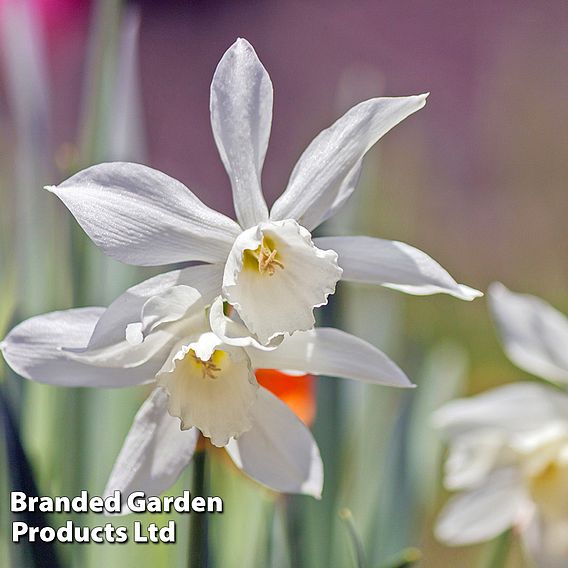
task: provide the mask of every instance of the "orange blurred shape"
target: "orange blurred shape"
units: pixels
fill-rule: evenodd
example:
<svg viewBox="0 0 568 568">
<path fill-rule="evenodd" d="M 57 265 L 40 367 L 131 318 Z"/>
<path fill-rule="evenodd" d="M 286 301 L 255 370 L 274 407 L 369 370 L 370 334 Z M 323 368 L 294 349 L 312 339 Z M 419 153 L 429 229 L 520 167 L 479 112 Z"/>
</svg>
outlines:
<svg viewBox="0 0 568 568">
<path fill-rule="evenodd" d="M 269 369 L 257 369 L 255 373 L 258 383 L 269 390 L 289 406 L 293 411 L 306 425 L 310 426 L 313 422 L 315 418 L 316 408 L 316 401 L 315 397 L 316 383 L 315 377 L 309 374 L 299 375 L 285 373 L 277 370 Z"/>
</svg>

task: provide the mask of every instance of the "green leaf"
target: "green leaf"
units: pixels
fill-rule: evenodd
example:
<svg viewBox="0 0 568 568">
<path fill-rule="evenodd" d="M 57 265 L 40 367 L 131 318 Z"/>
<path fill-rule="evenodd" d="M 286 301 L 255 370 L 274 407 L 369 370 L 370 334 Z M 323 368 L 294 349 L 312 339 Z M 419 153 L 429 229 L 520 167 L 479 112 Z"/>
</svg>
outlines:
<svg viewBox="0 0 568 568">
<path fill-rule="evenodd" d="M 40 495 L 32 468 L 21 441 L 10 403 L 4 392 L 0 389 L 0 425 L 4 434 L 9 474 L 9 486 L 11 491 L 20 491 L 31 497 L 36 497 Z M 54 543 L 39 539 L 33 542 L 22 540 L 21 544 L 14 544 L 18 551 L 29 560 L 34 568 L 57 568 L 61 566 Z M 50 526 L 44 514 L 39 511 L 25 511 L 20 513 L 14 513 L 15 519 L 24 522 L 29 526 L 42 528 Z"/>
</svg>

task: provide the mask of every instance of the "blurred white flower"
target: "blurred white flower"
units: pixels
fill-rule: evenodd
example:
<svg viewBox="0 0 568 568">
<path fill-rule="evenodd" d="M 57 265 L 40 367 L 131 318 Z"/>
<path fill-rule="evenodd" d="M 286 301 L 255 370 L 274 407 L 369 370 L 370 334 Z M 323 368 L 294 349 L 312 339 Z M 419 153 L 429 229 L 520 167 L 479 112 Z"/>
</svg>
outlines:
<svg viewBox="0 0 568 568">
<path fill-rule="evenodd" d="M 382 352 L 360 339 L 335 329 L 318 328 L 286 338 L 276 349 L 264 347 L 251 338 L 240 340 L 241 346 L 229 345 L 211 331 L 208 314 L 215 289 L 207 267 L 200 266 L 168 274 L 176 279 L 164 283 L 163 275 L 147 281 L 131 289 L 106 309 L 93 307 L 56 312 L 32 318 L 15 327 L 0 345 L 5 360 L 19 375 L 44 383 L 67 386 L 118 387 L 153 382 L 155 388 L 138 413 L 111 475 L 107 490 L 119 489 L 127 494 L 138 489 L 154 496 L 167 489 L 176 479 L 192 457 L 200 432 L 218 446 L 224 446 L 237 466 L 254 479 L 278 491 L 304 493 L 320 497 L 323 480 L 323 471 L 318 448 L 309 430 L 284 403 L 256 382 L 254 369 L 281 369 L 334 376 L 399 387 L 412 387 L 405 374 Z M 227 335 L 243 335 L 241 324 L 220 313 L 215 319 Z M 204 294 L 183 283 L 183 278 L 199 283 Z"/>
<path fill-rule="evenodd" d="M 425 105 L 426 95 L 392 98 L 377 98 L 361 102 L 316 137 L 302 155 L 292 172 L 288 186 L 269 212 L 261 190 L 261 174 L 271 128 L 273 93 L 270 78 L 249 42 L 241 38 L 223 55 L 212 80 L 210 105 L 212 130 L 219 152 L 230 179 L 238 223 L 204 205 L 185 185 L 158 171 L 133 163 L 107 163 L 91 167 L 48 189 L 59 196 L 94 242 L 107 254 L 126 263 L 141 265 L 162 265 L 186 261 L 203 261 L 212 264 L 212 273 L 218 274 L 217 292 L 236 309 L 249 332 L 264 345 L 285 335 L 314 327 L 314 308 L 325 304 L 340 278 L 383 285 L 413 294 L 447 293 L 469 301 L 481 293 L 457 283 L 440 265 L 424 253 L 404 243 L 365 237 L 312 238 L 310 232 L 340 209 L 356 187 L 364 154 L 385 134 L 399 122 Z"/>
<path fill-rule="evenodd" d="M 491 311 L 505 351 L 512 362 L 522 369 L 539 377 L 552 382 L 568 383 L 568 318 L 542 299 L 530 295 L 513 293 L 500 283 L 493 283 L 489 289 L 489 296 Z"/>
<path fill-rule="evenodd" d="M 525 382 L 504 386 L 471 398 L 450 402 L 435 413 L 434 422 L 449 442 L 449 453 L 445 468 L 445 484 L 447 489 L 462 492 L 450 500 L 441 514 L 436 530 L 437 537 L 450 545 L 464 545 L 492 539 L 511 527 L 521 534 L 529 554 L 540 568 L 564 568 L 568 562 L 568 396 L 551 386 Z M 507 354 L 518 366 L 545 379 L 565 382 L 568 377 L 568 320 L 548 304 L 536 297 L 512 293 L 499 283 L 490 287 L 490 305 Z"/>
</svg>

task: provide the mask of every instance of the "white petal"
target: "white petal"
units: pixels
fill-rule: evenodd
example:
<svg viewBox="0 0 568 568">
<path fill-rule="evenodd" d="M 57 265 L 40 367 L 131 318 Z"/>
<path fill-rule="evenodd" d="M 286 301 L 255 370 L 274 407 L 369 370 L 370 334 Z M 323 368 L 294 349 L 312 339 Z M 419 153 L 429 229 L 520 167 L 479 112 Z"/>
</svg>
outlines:
<svg viewBox="0 0 568 568">
<path fill-rule="evenodd" d="M 568 419 L 567 415 L 559 416 L 551 415 L 549 421 L 541 426 L 529 431 L 523 431 L 511 438 L 511 446 L 513 450 L 527 458 L 525 472 L 532 475 L 540 473 L 556 455 L 561 462 L 568 461 Z M 568 468 L 563 468 L 567 478 L 566 488 L 568 489 Z M 568 505 L 568 495 L 565 501 Z"/>
<path fill-rule="evenodd" d="M 464 300 L 470 300 L 483 295 L 478 291 L 457 283 L 439 264 L 425 253 L 405 243 L 363 236 L 353 236 L 349 237 L 325 237 L 313 239 L 316 246 L 335 250 L 339 256 L 339 264 L 344 270 L 342 277 L 343 280 L 381 285 L 415 295 L 426 295 L 440 293 L 446 293 Z"/>
<path fill-rule="evenodd" d="M 224 261 L 236 236 L 241 231 L 234 221 L 206 206 L 183 184 L 161 172 L 142 165 L 131 163 L 116 162 L 97 165 L 83 170 L 57 186 L 47 188 L 58 196 L 70 210 L 90 238 L 108 255 L 118 260 L 134 265 L 153 266 L 192 260 L 211 262 Z"/>
<path fill-rule="evenodd" d="M 128 334 L 126 340 L 132 344 L 140 344 L 147 335 L 161 325 L 179 320 L 196 304 L 200 302 L 204 309 L 206 305 L 203 303 L 201 295 L 196 289 L 185 285 L 179 285 L 170 288 L 161 294 L 154 296 L 147 300 L 142 308 L 140 327 L 136 324 L 131 324 L 127 326 L 126 333 L 129 334 L 129 328 L 135 327 L 136 332 L 136 336 L 129 339 Z"/>
<path fill-rule="evenodd" d="M 341 275 L 341 270 L 337 265 L 337 255 L 332 251 L 325 251 L 313 246 L 310 233 L 291 219 L 272 223 L 265 223 L 243 232 L 235 242 L 227 261 L 223 279 L 223 297 L 234 306 L 247 328 L 264 344 L 279 335 L 313 328 L 315 321 L 313 313 L 314 308 L 326 304 L 328 295 L 335 291 L 335 286 Z M 274 265 L 270 267 L 270 271 L 261 269 L 261 261 L 254 256 L 264 243 L 269 243 L 266 250 L 277 253 Z"/>
<path fill-rule="evenodd" d="M 254 368 L 284 369 L 359 380 L 370 383 L 399 387 L 412 387 L 412 384 L 402 370 L 382 352 L 366 341 L 342 331 L 331 328 L 317 328 L 307 332 L 298 333 L 286 338 L 281 345 L 272 351 L 261 351 L 251 348 L 247 349 Z"/>
<path fill-rule="evenodd" d="M 154 374 L 162 368 L 175 344 L 179 342 L 180 337 L 186 337 L 190 335 L 196 335 L 209 331 L 209 325 L 206 306 L 198 292 L 193 288 L 182 286 L 190 291 L 185 297 L 183 316 L 178 319 L 171 316 L 176 321 L 168 322 L 167 312 L 163 312 L 161 319 L 157 320 L 158 326 L 148 332 L 149 323 L 153 321 L 152 312 L 145 318 L 144 309 L 151 302 L 156 309 L 160 303 L 157 297 L 153 297 L 145 303 L 142 315 L 142 320 L 139 324 L 127 326 L 124 339 L 114 344 L 95 349 L 90 347 L 73 351 L 69 356 L 78 361 L 93 365 L 109 367 L 134 367 L 153 362 L 152 367 Z M 160 307 L 167 309 L 167 304 Z M 168 294 L 166 291 L 166 302 Z"/>
<path fill-rule="evenodd" d="M 568 382 L 568 319 L 548 303 L 534 296 L 513 293 L 501 284 L 495 283 L 490 286 L 489 295 L 491 310 L 505 350 L 509 358 L 522 369 L 545 379 L 555 381 Z"/>
<path fill-rule="evenodd" d="M 211 359 L 217 348 L 222 345 L 222 341 L 212 332 L 207 331 L 199 336 L 197 340 L 189 343 L 187 347 L 189 350 L 193 350 L 197 358 L 205 362 Z"/>
<path fill-rule="evenodd" d="M 484 430 L 475 430 L 471 432 L 466 432 L 450 442 L 448 457 L 444 466 L 444 485 L 449 490 L 454 490 L 471 488 L 479 485 L 498 464 L 508 460 L 510 451 L 507 445 L 507 437 L 502 433 L 492 428 Z"/>
<path fill-rule="evenodd" d="M 509 433 L 520 433 L 546 426 L 555 421 L 564 422 L 568 421 L 568 397 L 555 389 L 540 384 L 526 382 L 506 385 L 470 398 L 452 401 L 441 408 L 434 414 L 435 425 L 444 431 L 447 436 L 452 437 L 477 430 L 497 429 Z"/>
<path fill-rule="evenodd" d="M 526 503 L 519 472 L 512 468 L 496 470 L 480 487 L 452 498 L 442 512 L 436 527 L 436 537 L 447 544 L 454 545 L 464 545 L 487 541 L 497 536 L 514 525 L 521 515 Z"/>
<path fill-rule="evenodd" d="M 424 106 L 427 94 L 409 97 L 379 98 L 364 101 L 351 109 L 330 127 L 319 134 L 303 153 L 293 171 L 286 190 L 274 204 L 270 216 L 271 220 L 295 219 L 303 226 L 310 230 L 327 217 L 328 210 L 334 206 L 347 177 L 352 176 L 355 167 L 369 149 L 385 134 L 405 118 Z"/>
<path fill-rule="evenodd" d="M 151 298 L 162 295 L 175 286 L 190 286 L 197 289 L 201 293 L 204 304 L 210 304 L 220 291 L 224 266 L 219 264 L 189 267 L 185 269 L 167 272 L 154 277 L 132 287 L 110 304 L 98 321 L 89 343 L 89 349 L 96 349 L 109 346 L 124 341 L 127 325 L 134 323 L 140 323 L 143 308 L 146 302 Z"/>
<path fill-rule="evenodd" d="M 50 313 L 28 319 L 14 328 L 0 345 L 5 360 L 15 372 L 22 376 L 39 382 L 63 386 L 100 387 L 122 387 L 147 382 L 153 379 L 155 373 L 159 368 L 161 362 L 151 358 L 146 365 L 132 369 L 95 367 L 73 360 L 73 354 L 63 350 L 63 347 L 74 348 L 82 348 L 86 345 L 98 319 L 105 308 L 82 308 Z"/>
<path fill-rule="evenodd" d="M 354 166 L 349 174 L 345 178 L 340 186 L 336 196 L 330 208 L 326 211 L 322 211 L 321 219 L 317 220 L 314 218 L 313 222 L 311 223 L 312 227 L 317 227 L 325 221 L 335 216 L 352 195 L 358 184 L 361 175 L 363 162 L 361 160 Z"/>
<path fill-rule="evenodd" d="M 526 529 L 522 533 L 523 541 L 529 555 L 538 568 L 566 568 L 568 556 L 568 520 L 564 519 L 548 520 L 538 514 L 534 514 Z"/>
<path fill-rule="evenodd" d="M 192 458 L 199 435 L 198 429 L 181 430 L 179 419 L 169 415 L 167 411 L 168 398 L 164 389 L 156 388 L 144 403 L 137 414 L 113 468 L 103 495 L 111 495 L 116 489 L 122 493 L 123 513 L 130 512 L 126 507 L 127 498 L 133 491 L 142 491 L 148 496 L 158 496 L 174 483 Z"/>
<path fill-rule="evenodd" d="M 241 347 L 247 347 L 251 346 L 263 350 L 271 350 L 281 344 L 284 338 L 282 335 L 272 339 L 266 346 L 259 343 L 258 338 L 253 335 L 249 331 L 243 324 L 233 320 L 224 314 L 224 302 L 220 295 L 213 303 L 210 310 L 210 323 L 212 331 L 225 343 L 229 345 Z"/>
<path fill-rule="evenodd" d="M 180 336 L 185 332 L 186 324 L 185 320 L 167 325 L 155 330 L 146 337 L 137 337 L 138 333 L 142 334 L 142 326 L 133 331 L 129 325 L 127 329 L 123 340 L 112 345 L 94 349 L 88 347 L 78 348 L 63 346 L 63 351 L 67 352 L 69 358 L 81 363 L 108 368 L 132 368 L 147 365 L 147 369 L 152 369 L 154 375 L 161 367 L 172 347 Z M 202 308 L 202 320 L 205 316 L 205 308 Z"/>
<path fill-rule="evenodd" d="M 169 395 L 169 413 L 182 419 L 182 428 L 196 427 L 218 447 L 226 445 L 231 437 L 238 436 L 252 426 L 250 411 L 256 398 L 258 386 L 247 355 L 243 349 L 223 345 L 213 351 L 205 362 L 199 355 L 204 353 L 194 345 L 205 341 L 210 347 L 209 337 L 211 333 L 205 334 L 183 341 L 174 348 L 170 357 L 157 376 L 158 383 L 166 389 Z"/>
<path fill-rule="evenodd" d="M 276 491 L 288 493 L 301 493 L 320 498 L 323 486 L 323 466 L 318 447 L 310 431 L 286 405 L 270 392 L 261 387 L 258 393 L 258 398 L 252 409 L 254 424 L 252 428 L 236 439 L 231 440 L 226 449 L 237 466 L 255 480 Z"/>
<path fill-rule="evenodd" d="M 127 325 L 122 339 L 117 339 L 116 343 L 108 344 L 108 339 L 103 340 L 106 344 L 101 347 L 94 347 L 91 341 L 85 349 L 68 349 L 70 358 L 86 364 L 108 367 L 135 367 L 151 362 L 154 375 L 162 366 L 175 343 L 189 334 L 201 333 L 209 329 L 207 313 L 207 303 L 195 288 L 182 284 L 168 288 L 157 296 L 151 296 L 143 305 L 138 317 L 141 321 L 134 322 Z M 112 313 L 103 328 L 110 322 L 117 323 Z M 141 288 L 147 291 L 154 286 L 142 284 Z M 130 307 L 137 303 L 132 301 Z"/>
<path fill-rule="evenodd" d="M 211 87 L 211 99 L 210 104 L 212 129 L 220 155 L 231 181 L 236 215 L 243 228 L 247 228 L 268 219 L 268 212 L 261 188 L 261 173 L 271 131 L 273 92 L 270 77 L 258 58 L 252 46 L 245 39 L 238 39 L 226 52 L 219 63 L 214 75 Z"/>
</svg>

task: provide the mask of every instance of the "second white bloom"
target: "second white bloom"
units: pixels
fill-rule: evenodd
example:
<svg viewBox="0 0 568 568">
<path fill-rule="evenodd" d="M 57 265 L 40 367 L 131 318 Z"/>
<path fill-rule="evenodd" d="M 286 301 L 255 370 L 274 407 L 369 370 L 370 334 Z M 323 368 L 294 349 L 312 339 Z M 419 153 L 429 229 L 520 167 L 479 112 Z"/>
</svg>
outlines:
<svg viewBox="0 0 568 568">
<path fill-rule="evenodd" d="M 436 531 L 440 540 L 453 545 L 465 545 L 492 539 L 512 527 L 521 535 L 528 552 L 539 568 L 565 568 L 568 558 L 568 395 L 551 386 L 525 382 L 504 386 L 468 399 L 452 401 L 435 414 L 435 422 L 449 441 L 449 454 L 445 470 L 445 484 L 448 489 L 460 491 L 445 507 L 440 517 Z M 534 296 L 514 293 L 496 282 L 490 288 L 489 298 L 493 317 L 507 355 L 519 367 L 550 382 L 565 383 L 568 379 L 568 358 L 565 353 L 568 342 L 568 319 L 549 304 Z"/>
</svg>

